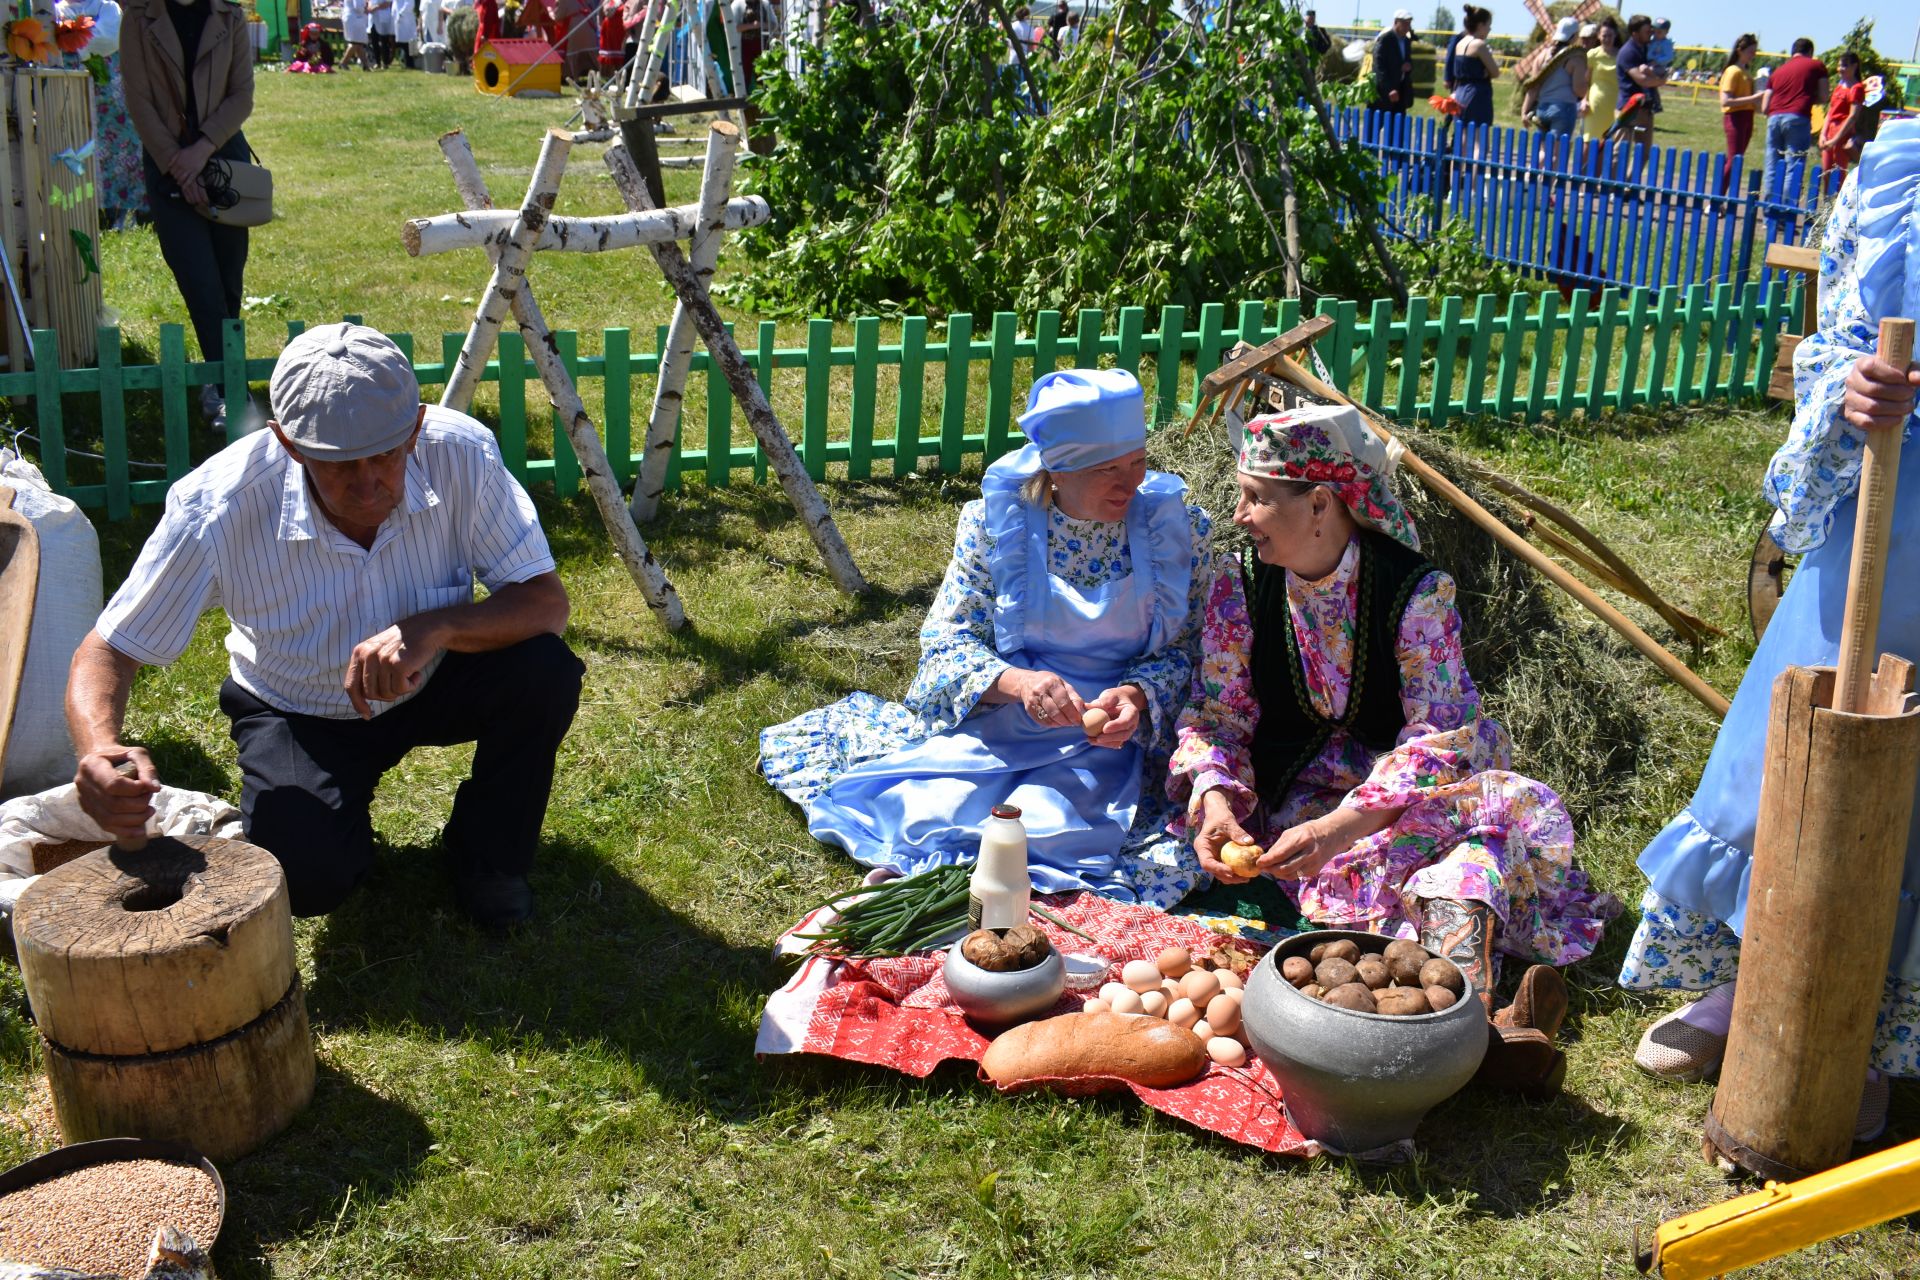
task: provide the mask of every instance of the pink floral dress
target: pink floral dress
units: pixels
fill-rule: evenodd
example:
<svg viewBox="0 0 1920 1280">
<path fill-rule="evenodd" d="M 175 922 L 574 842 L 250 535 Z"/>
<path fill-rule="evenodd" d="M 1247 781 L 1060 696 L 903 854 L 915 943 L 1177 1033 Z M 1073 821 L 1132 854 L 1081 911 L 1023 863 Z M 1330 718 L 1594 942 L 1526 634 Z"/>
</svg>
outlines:
<svg viewBox="0 0 1920 1280">
<path fill-rule="evenodd" d="M 1479 696 L 1465 666 L 1454 582 L 1445 573 L 1430 572 L 1415 586 L 1396 639 L 1405 725 L 1394 748 L 1379 757 L 1343 730 L 1337 730 L 1272 812 L 1257 799 L 1251 748 L 1260 712 L 1250 665 L 1252 626 L 1239 572 L 1231 568 L 1214 579 L 1202 623 L 1203 656 L 1190 701 L 1179 720 L 1168 794 L 1188 807 L 1179 835 L 1198 831 L 1200 799 L 1214 787 L 1227 792 L 1238 820 L 1265 845 L 1293 826 L 1344 806 L 1364 810 L 1405 809 L 1398 821 L 1333 858 L 1311 879 L 1281 882 L 1308 920 L 1414 938 L 1422 900 L 1441 898 L 1484 902 L 1493 908 L 1501 924 L 1499 950 L 1528 961 L 1563 965 L 1590 955 L 1620 903 L 1592 889 L 1573 863 L 1572 821 L 1552 788 L 1509 771 L 1510 741 L 1500 724 L 1482 714 Z M 1357 641 L 1359 543 L 1356 538 L 1332 574 L 1318 582 L 1287 575 L 1288 610 L 1298 639 L 1308 694 L 1320 715 L 1337 719 L 1345 710 Z"/>
</svg>

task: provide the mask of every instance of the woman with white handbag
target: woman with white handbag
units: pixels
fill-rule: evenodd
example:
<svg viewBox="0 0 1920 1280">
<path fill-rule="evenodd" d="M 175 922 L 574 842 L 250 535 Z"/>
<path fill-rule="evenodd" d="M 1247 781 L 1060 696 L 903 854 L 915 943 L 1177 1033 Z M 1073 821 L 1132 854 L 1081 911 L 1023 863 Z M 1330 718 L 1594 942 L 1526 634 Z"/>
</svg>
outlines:
<svg viewBox="0 0 1920 1280">
<path fill-rule="evenodd" d="M 244 11 L 232 0 L 130 0 L 122 30 L 123 77 L 128 108 L 142 144 L 145 181 L 161 251 L 180 288 L 204 361 L 222 358 L 224 320 L 240 317 L 248 242 L 248 228 L 226 217 L 234 208 L 235 170 L 254 170 L 242 128 L 253 108 L 253 52 Z M 202 388 L 201 403 L 211 427 L 224 428 L 226 405 L 216 385 Z"/>
</svg>

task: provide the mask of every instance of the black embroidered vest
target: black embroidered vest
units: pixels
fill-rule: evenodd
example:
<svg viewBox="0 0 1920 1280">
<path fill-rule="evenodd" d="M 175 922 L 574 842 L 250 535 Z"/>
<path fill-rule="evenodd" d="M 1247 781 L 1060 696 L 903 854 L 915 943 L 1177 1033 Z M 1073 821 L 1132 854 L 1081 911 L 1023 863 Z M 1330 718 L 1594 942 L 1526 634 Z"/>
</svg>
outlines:
<svg viewBox="0 0 1920 1280">
<path fill-rule="evenodd" d="M 1418 553 L 1382 533 L 1364 529 L 1359 534 L 1357 612 L 1352 676 L 1344 715 L 1335 721 L 1315 711 L 1306 684 L 1299 644 L 1288 608 L 1284 569 L 1259 562 L 1250 549 L 1243 554 L 1242 573 L 1252 629 L 1251 672 L 1260 711 L 1251 749 L 1258 793 L 1271 809 L 1281 803 L 1299 773 L 1320 753 L 1336 729 L 1343 729 L 1377 754 L 1391 749 L 1406 723 L 1401 701 L 1397 640 L 1401 619 L 1417 584 L 1436 568 Z"/>
</svg>

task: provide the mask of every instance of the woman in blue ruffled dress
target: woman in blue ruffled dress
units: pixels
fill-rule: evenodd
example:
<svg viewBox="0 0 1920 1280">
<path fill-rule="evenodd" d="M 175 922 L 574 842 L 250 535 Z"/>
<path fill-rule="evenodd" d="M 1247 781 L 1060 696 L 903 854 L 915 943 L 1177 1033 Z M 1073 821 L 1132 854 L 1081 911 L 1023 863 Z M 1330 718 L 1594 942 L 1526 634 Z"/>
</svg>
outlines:
<svg viewBox="0 0 1920 1280">
<path fill-rule="evenodd" d="M 1663 1078 L 1697 1080 L 1716 1072 L 1724 1052 L 1746 906 L 1772 685 L 1783 668 L 1835 664 L 1848 577 L 1865 425 L 1912 424 L 1920 367 L 1900 371 L 1876 359 L 1878 321 L 1889 316 L 1920 317 L 1920 120 L 1886 124 L 1840 192 L 1823 241 L 1818 330 L 1801 343 L 1795 356 L 1796 410 L 1787 442 L 1767 467 L 1765 492 L 1778 511 L 1770 530 L 1786 551 L 1804 554 L 1736 695 L 1691 804 L 1643 850 L 1638 864 L 1649 880 L 1639 925 L 1619 980 L 1627 988 L 1705 990 L 1709 995 L 1656 1021 L 1641 1040 L 1635 1062 Z M 1861 1112 L 1859 1136 L 1872 1137 L 1886 1123 L 1886 1076 L 1920 1077 L 1920 824 L 1910 836 L 1896 931 Z M 1879 637 L 1882 649 L 1920 660 L 1920 504 L 1920 448 L 1910 444 L 1902 454 Z"/>
<path fill-rule="evenodd" d="M 906 875 L 973 860 L 988 811 L 1005 802 L 1022 810 L 1032 883 L 1039 892 L 1089 891 L 1169 907 L 1202 882 L 1191 852 L 1161 835 L 1172 811 L 1159 786 L 1143 782 L 1162 777 L 1193 672 L 1201 594 L 1210 580 L 1209 519 L 1187 500 L 1183 480 L 1145 469 L 1144 395 L 1135 377 L 1121 370 L 1068 370 L 1037 380 L 1020 424 L 1030 443 L 986 469 L 980 498 L 962 508 L 952 560 L 921 631 L 922 660 L 903 704 L 859 693 L 761 733 L 762 773 L 805 810 L 810 833 L 866 865 Z M 1090 736 L 1081 720 L 1091 707 L 1108 713 L 1105 731 Z"/>
</svg>

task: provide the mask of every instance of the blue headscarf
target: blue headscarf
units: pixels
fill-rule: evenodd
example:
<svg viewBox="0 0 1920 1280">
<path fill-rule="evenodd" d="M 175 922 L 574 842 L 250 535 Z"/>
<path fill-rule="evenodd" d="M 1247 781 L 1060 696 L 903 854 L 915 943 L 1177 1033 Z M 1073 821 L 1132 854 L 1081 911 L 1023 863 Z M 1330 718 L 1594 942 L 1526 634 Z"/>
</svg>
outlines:
<svg viewBox="0 0 1920 1280">
<path fill-rule="evenodd" d="M 1037 464 L 1052 472 L 1070 472 L 1094 467 L 1146 447 L 1144 392 L 1134 375 L 1119 369 L 1095 370 L 1058 370 L 1037 380 L 1031 389 L 1028 409 L 1017 421 L 1032 445 L 1023 454 L 1038 452 Z"/>
<path fill-rule="evenodd" d="M 1864 146 L 1856 177 L 1859 214 L 1856 267 L 1862 305 L 1872 319 L 1896 316 L 1920 319 L 1920 119 L 1889 121 L 1882 125 L 1877 137 Z"/>
</svg>

